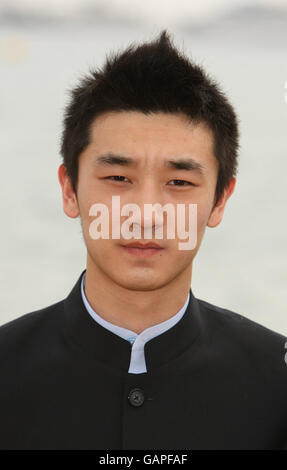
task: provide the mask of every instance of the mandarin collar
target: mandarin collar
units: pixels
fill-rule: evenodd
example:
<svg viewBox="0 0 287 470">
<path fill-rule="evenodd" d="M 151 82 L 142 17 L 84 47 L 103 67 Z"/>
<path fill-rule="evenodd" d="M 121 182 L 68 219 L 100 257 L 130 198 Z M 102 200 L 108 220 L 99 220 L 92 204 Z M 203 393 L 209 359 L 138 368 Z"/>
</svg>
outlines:
<svg viewBox="0 0 287 470">
<path fill-rule="evenodd" d="M 88 312 L 92 317 L 96 321 L 106 328 L 130 342 L 134 345 L 144 346 L 145 343 L 154 337 L 158 335 L 172 327 L 180 320 L 186 309 L 189 301 L 190 293 L 188 293 L 187 298 L 183 306 L 178 311 L 178 312 L 168 319 L 145 329 L 141 333 L 137 333 L 131 330 L 114 324 L 102 318 L 92 307 L 88 301 L 84 290 L 85 284 L 86 270 L 82 276 L 81 285 L 81 293 L 84 304 Z"/>
<path fill-rule="evenodd" d="M 86 270 L 83 270 L 69 294 L 64 300 L 65 331 L 69 338 L 75 345 L 78 348 L 92 356 L 97 360 L 113 368 L 127 372 L 129 368 L 132 346 L 127 340 L 115 334 L 98 323 L 91 317 L 84 304 L 81 293 L 81 282 Z M 152 371 L 174 359 L 188 349 L 200 333 L 200 314 L 198 300 L 194 297 L 191 287 L 189 292 L 190 296 L 188 304 L 182 318 L 172 327 L 147 341 L 144 347 L 147 372 Z"/>
</svg>

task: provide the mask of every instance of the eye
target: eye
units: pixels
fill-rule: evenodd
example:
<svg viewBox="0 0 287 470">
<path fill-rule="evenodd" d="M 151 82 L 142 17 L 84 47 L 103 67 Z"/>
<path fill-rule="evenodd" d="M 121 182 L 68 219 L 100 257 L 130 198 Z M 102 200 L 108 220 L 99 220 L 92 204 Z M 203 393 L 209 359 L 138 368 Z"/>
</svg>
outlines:
<svg viewBox="0 0 287 470">
<path fill-rule="evenodd" d="M 180 184 L 175 184 L 175 186 L 185 186 L 190 185 L 194 186 L 194 184 L 190 182 L 183 180 L 175 179 L 170 181 L 178 182 Z M 187 184 L 184 184 L 185 183 Z"/>
<path fill-rule="evenodd" d="M 114 178 L 116 179 L 112 181 L 121 182 L 126 182 L 121 179 L 120 180 L 115 178 L 125 178 L 128 180 L 129 179 L 123 176 L 117 175 L 112 175 L 114 176 L 109 176 L 102 179 L 112 179 Z"/>
</svg>

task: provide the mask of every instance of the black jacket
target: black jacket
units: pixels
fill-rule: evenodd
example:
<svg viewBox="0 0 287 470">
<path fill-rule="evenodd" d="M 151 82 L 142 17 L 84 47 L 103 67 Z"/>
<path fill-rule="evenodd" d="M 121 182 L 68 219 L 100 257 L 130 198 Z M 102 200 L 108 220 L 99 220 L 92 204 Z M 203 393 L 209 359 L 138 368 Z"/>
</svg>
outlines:
<svg viewBox="0 0 287 470">
<path fill-rule="evenodd" d="M 287 444 L 287 365 L 284 359 L 287 338 L 238 314 L 195 298 L 192 292 L 188 307 L 182 318 L 174 327 L 149 341 L 144 347 L 148 373 L 128 374 L 131 350 L 131 344 L 103 327 L 91 318 L 82 301 L 80 287 L 83 271 L 67 298 L 43 309 L 29 313 L 0 327 L 0 449 L 93 449 L 116 450 L 122 449 L 167 450 L 222 449 L 283 449 Z"/>
</svg>

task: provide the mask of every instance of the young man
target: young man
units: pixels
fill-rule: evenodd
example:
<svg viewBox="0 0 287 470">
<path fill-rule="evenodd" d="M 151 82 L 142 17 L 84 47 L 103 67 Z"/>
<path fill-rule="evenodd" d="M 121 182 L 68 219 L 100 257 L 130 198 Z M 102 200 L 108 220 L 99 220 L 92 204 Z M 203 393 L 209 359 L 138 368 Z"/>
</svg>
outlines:
<svg viewBox="0 0 287 470">
<path fill-rule="evenodd" d="M 164 30 L 156 40 L 129 48 L 108 58 L 103 68 L 89 73 L 72 92 L 71 100 L 66 109 L 61 150 L 63 162 L 57 173 L 62 190 L 64 212 L 67 216 L 80 219 L 87 251 L 87 264 L 68 296 L 60 302 L 22 316 L 0 328 L 1 385 L 0 390 L 1 423 L 0 428 L 0 448 L 7 449 L 282 449 L 287 445 L 287 365 L 284 359 L 286 338 L 238 314 L 196 298 L 191 289 L 192 263 L 200 246 L 206 227 L 215 227 L 221 222 L 226 204 L 235 187 L 239 136 L 237 119 L 233 108 L 216 83 L 174 47 Z M 196 205 L 196 238 L 196 243 L 187 249 L 179 249 L 180 236 L 167 237 L 168 216 L 158 219 L 153 211 L 149 217 L 144 211 L 147 204 L 185 208 L 183 212 L 175 214 L 178 219 L 188 216 L 190 205 Z M 138 230 L 139 237 L 112 237 L 112 226 L 116 219 L 121 224 L 127 220 L 128 212 L 113 212 L 115 197 L 121 208 L 130 203 L 137 207 L 130 228 Z M 106 209 L 101 229 L 109 230 L 107 237 L 97 238 L 93 224 L 98 214 L 94 203 Z M 164 230 L 162 240 L 154 235 L 160 221 Z M 146 228 L 152 236 L 144 237 Z M 153 242 L 153 249 L 145 244 Z"/>
</svg>

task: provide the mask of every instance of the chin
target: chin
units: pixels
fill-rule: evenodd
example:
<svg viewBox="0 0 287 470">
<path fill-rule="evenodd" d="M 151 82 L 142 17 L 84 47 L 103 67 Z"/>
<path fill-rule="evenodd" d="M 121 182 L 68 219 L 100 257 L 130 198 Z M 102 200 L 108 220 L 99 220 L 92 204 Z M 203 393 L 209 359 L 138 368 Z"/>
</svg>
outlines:
<svg viewBox="0 0 287 470">
<path fill-rule="evenodd" d="M 146 278 L 143 276 L 142 278 L 138 278 L 134 277 L 130 279 L 129 280 L 128 276 L 124 276 L 120 278 L 122 279 L 117 280 L 117 284 L 118 284 L 122 287 L 129 290 L 142 291 L 151 291 L 159 288 L 166 284 L 167 283 L 163 281 L 165 280 L 156 279 L 152 279 L 150 276 Z"/>
</svg>

